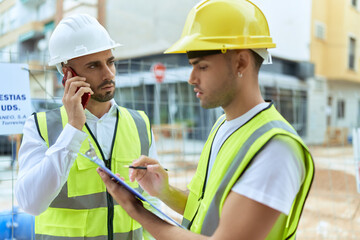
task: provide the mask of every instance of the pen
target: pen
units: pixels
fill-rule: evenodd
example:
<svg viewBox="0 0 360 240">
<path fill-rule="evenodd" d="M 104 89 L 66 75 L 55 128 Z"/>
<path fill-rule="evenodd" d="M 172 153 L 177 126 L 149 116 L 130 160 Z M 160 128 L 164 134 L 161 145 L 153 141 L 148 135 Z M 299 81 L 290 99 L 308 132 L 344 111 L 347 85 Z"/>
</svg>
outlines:
<svg viewBox="0 0 360 240">
<path fill-rule="evenodd" d="M 124 167 L 136 169 L 141 169 L 146 170 L 147 168 L 148 167 L 140 166 L 135 167 L 137 166 L 128 165 L 124 165 Z M 166 168 L 163 169 L 166 171 L 168 171 L 168 169 Z"/>
</svg>

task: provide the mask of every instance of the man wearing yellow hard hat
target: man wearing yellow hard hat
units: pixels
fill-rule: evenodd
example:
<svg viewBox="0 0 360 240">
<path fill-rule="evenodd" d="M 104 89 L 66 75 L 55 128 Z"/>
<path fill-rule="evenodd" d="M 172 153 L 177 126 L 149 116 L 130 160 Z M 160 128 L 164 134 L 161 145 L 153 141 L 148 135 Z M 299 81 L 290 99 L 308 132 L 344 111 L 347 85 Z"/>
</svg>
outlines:
<svg viewBox="0 0 360 240">
<path fill-rule="evenodd" d="M 182 223 L 189 231 L 170 225 L 144 209 L 139 201 L 113 181 L 105 173 L 98 169 L 100 175 L 115 199 L 124 209 L 157 239 L 217 239 L 221 240 L 228 239 L 295 239 L 299 220 L 314 176 L 314 164 L 308 149 L 294 129 L 280 114 L 271 102 L 264 101 L 259 88 L 258 77 L 259 70 L 262 63 L 272 63 L 267 49 L 276 47 L 270 36 L 267 20 L 259 8 L 248 0 L 204 0 L 194 7 L 189 14 L 181 38 L 165 53 L 186 53 L 193 68 L 188 81 L 194 87 L 194 91 L 199 99 L 202 107 L 207 108 L 222 107 L 225 114 L 219 118 L 213 127 L 203 149 L 196 172 L 186 191 L 182 191 L 169 185 L 168 176 L 156 159 L 142 157 L 133 162 L 134 166 L 147 166 L 147 171 L 133 170 L 130 174 L 130 180 L 135 180 L 152 195 L 158 197 L 174 210 L 183 215 Z"/>
</svg>

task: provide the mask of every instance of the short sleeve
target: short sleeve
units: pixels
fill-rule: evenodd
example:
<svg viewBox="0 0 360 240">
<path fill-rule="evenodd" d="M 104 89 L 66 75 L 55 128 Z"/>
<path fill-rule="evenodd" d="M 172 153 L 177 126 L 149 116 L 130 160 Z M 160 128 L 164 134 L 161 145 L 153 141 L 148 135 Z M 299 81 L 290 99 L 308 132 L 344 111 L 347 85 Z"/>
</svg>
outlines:
<svg viewBox="0 0 360 240">
<path fill-rule="evenodd" d="M 270 207 L 287 215 L 289 214 L 292 204 L 303 182 L 305 173 L 304 160 L 304 151 L 301 145 L 295 140 L 288 136 L 276 136 L 268 142 L 265 146 L 256 156 L 249 167 L 239 180 L 233 186 L 232 191 Z"/>
</svg>

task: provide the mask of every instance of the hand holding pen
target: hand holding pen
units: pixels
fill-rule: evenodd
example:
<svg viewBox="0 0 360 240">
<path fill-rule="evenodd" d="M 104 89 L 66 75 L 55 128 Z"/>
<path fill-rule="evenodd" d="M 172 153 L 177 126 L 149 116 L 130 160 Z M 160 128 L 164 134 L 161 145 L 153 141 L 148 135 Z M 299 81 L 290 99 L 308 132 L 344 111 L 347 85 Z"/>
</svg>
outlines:
<svg viewBox="0 0 360 240">
<path fill-rule="evenodd" d="M 135 160 L 128 166 L 130 170 L 129 173 L 129 178 L 131 182 L 137 181 L 142 188 L 152 196 L 159 197 L 164 194 L 168 192 L 169 185 L 168 178 L 168 169 L 163 168 L 156 159 L 153 159 L 146 156 L 141 156 L 140 158 Z"/>
<path fill-rule="evenodd" d="M 147 170 L 147 167 L 145 166 L 136 166 L 128 165 L 124 165 L 124 167 L 135 169 L 140 169 Z M 168 169 L 166 168 L 163 169 L 166 171 L 168 171 Z"/>
</svg>

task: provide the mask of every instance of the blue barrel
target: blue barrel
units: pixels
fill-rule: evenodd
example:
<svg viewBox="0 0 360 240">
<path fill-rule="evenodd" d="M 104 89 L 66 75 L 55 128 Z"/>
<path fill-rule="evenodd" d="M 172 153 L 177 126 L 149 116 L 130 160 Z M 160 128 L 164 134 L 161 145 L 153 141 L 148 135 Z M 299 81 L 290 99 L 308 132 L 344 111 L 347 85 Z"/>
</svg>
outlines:
<svg viewBox="0 0 360 240">
<path fill-rule="evenodd" d="M 21 240 L 28 240 L 35 239 L 34 224 L 34 220 L 35 220 L 34 216 L 19 211 L 18 207 L 13 207 L 12 212 L 11 210 L 7 211 L 0 212 L 0 240 L 8 240 L 12 239 Z"/>
</svg>

